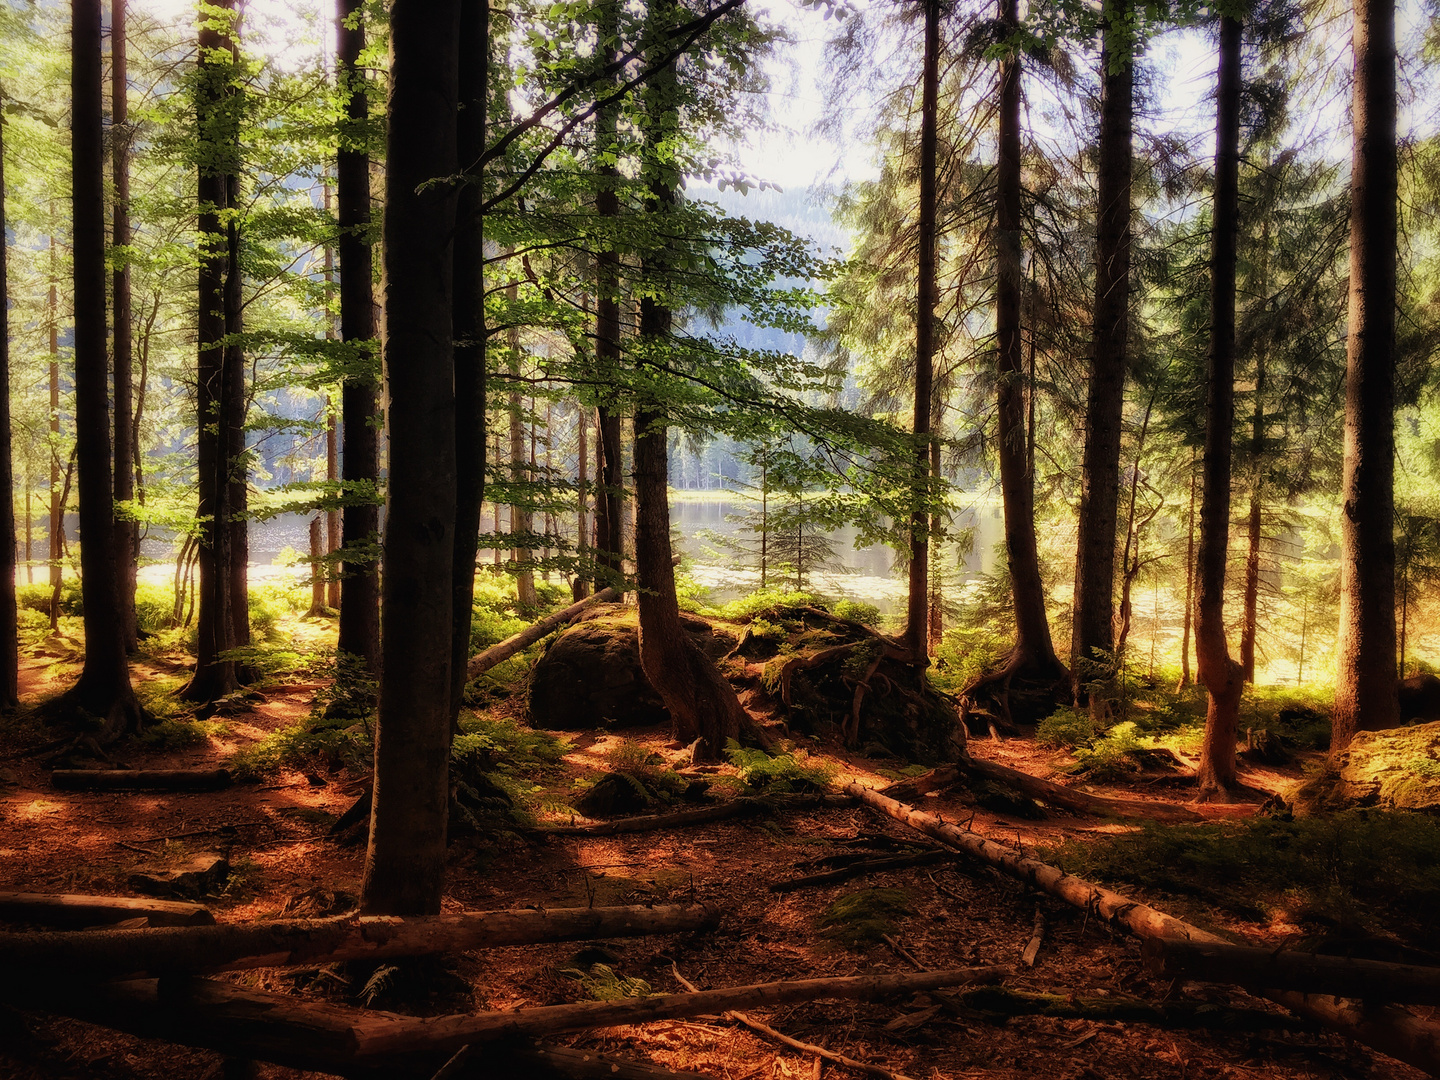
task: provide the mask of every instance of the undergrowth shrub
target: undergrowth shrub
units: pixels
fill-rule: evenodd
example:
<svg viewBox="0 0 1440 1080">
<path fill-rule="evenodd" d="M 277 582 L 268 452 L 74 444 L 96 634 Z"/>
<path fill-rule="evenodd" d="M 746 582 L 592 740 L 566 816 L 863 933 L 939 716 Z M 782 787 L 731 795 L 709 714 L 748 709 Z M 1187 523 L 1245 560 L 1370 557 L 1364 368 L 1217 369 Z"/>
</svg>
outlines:
<svg viewBox="0 0 1440 1080">
<path fill-rule="evenodd" d="M 947 692 L 955 692 L 968 686 L 981 676 L 997 667 L 1013 646 L 1013 637 L 979 625 L 953 628 L 946 632 L 935 654 L 935 665 L 931 676 L 938 687 Z"/>
<path fill-rule="evenodd" d="M 349 718 L 318 719 L 312 717 L 268 735 L 251 746 L 232 755 L 226 765 L 238 779 L 253 779 L 272 774 L 284 767 L 295 768 L 322 762 L 333 768 L 345 767 L 358 771 L 367 771 L 373 759 L 373 742 L 371 726 L 368 722 L 357 722 Z"/>
<path fill-rule="evenodd" d="M 180 718 L 168 718 L 147 727 L 139 736 L 141 742 L 154 748 L 168 750 L 179 749 L 205 742 L 212 737 L 225 734 L 229 726 L 219 721 L 199 721 Z"/>
<path fill-rule="evenodd" d="M 573 801 L 574 808 L 589 817 L 603 817 L 645 809 L 658 804 L 671 804 L 692 794 L 692 781 L 674 771 L 661 756 L 632 741 L 625 740 L 606 750 L 604 757 L 609 770 L 582 791 Z"/>
<path fill-rule="evenodd" d="M 835 775 L 836 765 L 827 761 L 810 759 L 803 754 L 790 752 L 772 756 L 761 749 L 743 747 L 733 740 L 728 740 L 725 751 L 726 757 L 738 771 L 740 780 L 749 790 L 772 793 L 818 792 L 826 789 Z"/>
<path fill-rule="evenodd" d="M 790 609 L 805 607 L 828 608 L 827 604 L 816 594 L 778 589 L 760 590 L 722 605 L 715 609 L 719 617 L 733 621 L 748 621 L 759 615 L 766 615 L 774 620 L 776 615 Z"/>
<path fill-rule="evenodd" d="M 879 626 L 882 620 L 881 612 L 876 605 L 849 599 L 842 599 L 835 603 L 832 612 L 836 617 L 849 620 L 873 627 Z"/>
<path fill-rule="evenodd" d="M 1072 748 L 1086 745 L 1095 737 L 1096 731 L 1094 721 L 1087 712 L 1069 708 L 1062 708 L 1039 722 L 1035 738 L 1039 745 L 1051 748 Z"/>
</svg>

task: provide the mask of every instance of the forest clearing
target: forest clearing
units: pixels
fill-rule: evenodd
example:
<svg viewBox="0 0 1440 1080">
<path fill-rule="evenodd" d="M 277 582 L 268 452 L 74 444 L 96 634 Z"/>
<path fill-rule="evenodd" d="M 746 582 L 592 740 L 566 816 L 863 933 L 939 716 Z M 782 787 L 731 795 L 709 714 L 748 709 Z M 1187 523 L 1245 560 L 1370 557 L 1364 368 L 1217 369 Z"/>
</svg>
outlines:
<svg viewBox="0 0 1440 1080">
<path fill-rule="evenodd" d="M 1140 4 L 1130 0 L 562 0 L 0 0 L 0 485 L 13 495 L 0 521 L 0 1078 L 535 1077 L 696 1080 L 1440 1077 L 1440 501 L 1437 14 L 1412 0 Z"/>
</svg>

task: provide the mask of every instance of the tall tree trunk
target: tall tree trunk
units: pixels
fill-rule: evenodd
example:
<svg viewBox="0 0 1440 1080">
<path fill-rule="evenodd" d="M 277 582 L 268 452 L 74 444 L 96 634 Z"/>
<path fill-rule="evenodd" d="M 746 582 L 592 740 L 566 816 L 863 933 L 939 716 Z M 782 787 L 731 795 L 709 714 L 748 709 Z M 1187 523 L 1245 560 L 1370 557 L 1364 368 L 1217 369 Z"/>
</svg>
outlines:
<svg viewBox="0 0 1440 1080">
<path fill-rule="evenodd" d="M 236 647 L 248 646 L 250 642 L 248 595 L 248 457 L 245 425 L 248 411 L 245 355 L 239 336 L 243 331 L 243 304 L 239 222 L 232 213 L 225 230 L 228 263 L 224 291 L 224 309 L 226 341 L 223 357 L 223 400 L 221 412 L 224 431 L 230 538 L 230 606 L 233 640 Z M 227 206 L 234 210 L 239 208 L 238 133 L 235 148 L 235 166 L 225 178 Z"/>
<path fill-rule="evenodd" d="M 449 179 L 457 174 L 460 0 L 398 0 L 391 6 L 390 57 L 384 223 L 386 366 L 389 395 L 390 477 L 382 608 L 382 667 L 370 835 L 362 891 L 362 910 L 370 914 L 438 914 L 444 882 L 450 724 L 454 534 L 456 518 L 455 374 L 452 319 L 456 191 Z"/>
<path fill-rule="evenodd" d="M 1261 462 L 1263 450 L 1263 407 L 1262 398 L 1265 376 L 1263 358 L 1259 358 L 1255 390 L 1256 398 L 1252 420 L 1252 477 L 1247 524 L 1247 550 L 1243 600 L 1243 618 L 1240 645 L 1240 660 L 1244 682 L 1255 682 L 1256 642 L 1258 627 L 1258 596 L 1260 577 L 1262 526 L 1263 474 Z"/>
<path fill-rule="evenodd" d="M 944 586 L 942 534 L 944 523 L 940 514 L 936 512 L 930 515 L 929 533 L 936 550 L 935 569 L 930 575 L 930 580 L 927 641 L 930 651 L 933 655 L 943 641 L 944 629 Z M 930 476 L 937 487 L 941 478 L 941 449 L 938 434 L 941 425 L 937 422 L 932 425 L 938 436 L 930 443 Z"/>
<path fill-rule="evenodd" d="M 451 722 L 457 724 L 464 691 L 472 625 L 475 575 L 488 443 L 486 425 L 486 341 L 482 195 L 482 175 L 472 171 L 460 187 L 457 203 L 457 229 L 454 256 L 454 310 L 457 482 L 452 591 Z M 469 169 L 485 150 L 489 59 L 489 0 L 462 0 L 457 151 L 461 166 Z"/>
<path fill-rule="evenodd" d="M 48 381 L 49 394 L 50 482 L 48 535 L 49 581 L 52 598 L 50 606 L 50 626 L 53 631 L 58 629 L 59 600 L 63 575 L 62 553 L 64 546 L 64 498 L 61 494 L 61 475 L 59 457 L 60 416 L 58 302 L 56 247 L 53 232 L 53 203 L 52 205 L 52 230 L 49 240 L 48 340 L 49 350 Z"/>
<path fill-rule="evenodd" d="M 85 660 L 78 682 L 54 705 L 62 714 L 104 718 L 101 739 L 140 729 L 142 715 L 132 691 L 121 629 L 112 487 L 107 343 L 103 128 L 102 25 L 101 0 L 74 0 L 72 7 L 72 158 L 76 421 L 79 508 L 81 523 L 81 566 L 84 588 Z"/>
<path fill-rule="evenodd" d="M 130 463 L 135 455 L 133 419 L 133 366 L 129 206 L 130 201 L 126 0 L 111 0 L 111 86 L 114 267 L 112 281 L 114 319 L 113 332 L 113 390 L 115 421 L 114 462 L 114 497 L 117 503 L 130 503 L 136 493 Z M 139 551 L 139 527 L 132 513 L 125 513 L 116 520 L 116 555 L 122 635 L 127 651 L 134 651 L 138 638 L 135 598 Z"/>
<path fill-rule="evenodd" d="M 1230 513 L 1232 444 L 1234 420 L 1235 310 L 1237 248 L 1242 26 L 1238 21 L 1225 15 L 1220 22 L 1215 185 L 1211 258 L 1211 333 L 1207 369 L 1207 397 L 1198 566 L 1199 583 L 1196 622 L 1198 680 L 1207 688 L 1209 699 L 1201 760 L 1197 775 L 1201 799 L 1227 799 L 1236 781 L 1236 742 L 1239 704 L 1243 688 L 1243 670 L 1229 655 L 1223 613 Z"/>
<path fill-rule="evenodd" d="M 14 478 L 12 450 L 12 427 L 9 392 L 10 380 L 8 263 L 8 246 L 3 239 L 6 234 L 6 192 L 4 174 L 3 124 L 0 124 L 0 390 L 5 390 L 0 395 L 0 489 L 7 493 L 4 509 L 0 514 L 0 708 L 18 705 L 18 614 L 16 590 L 16 533 L 14 509 Z M 27 475 L 25 498 L 27 514 L 25 552 L 28 573 L 30 557 L 30 483 Z"/>
<path fill-rule="evenodd" d="M 1096 282 L 1090 379 L 1088 387 L 1078 528 L 1071 666 L 1078 701 L 1085 696 L 1084 685 L 1108 669 L 1113 649 L 1114 581 L 1121 435 L 1129 324 L 1133 151 L 1133 52 L 1132 0 L 1104 0 L 1096 248 Z"/>
<path fill-rule="evenodd" d="M 346 498 L 342 513 L 342 540 L 347 556 L 341 569 L 344 581 L 337 650 L 362 659 L 373 674 L 380 673 L 379 562 L 375 557 L 357 554 L 375 546 L 379 540 L 378 457 L 379 370 L 377 357 L 373 375 L 351 374 L 342 384 L 342 480 Z M 350 347 L 375 347 L 376 331 L 372 275 L 370 165 L 365 133 L 370 120 L 359 59 L 365 45 L 364 0 L 337 0 L 337 77 L 346 105 L 346 127 L 337 152 L 336 183 L 342 339 Z"/>
<path fill-rule="evenodd" d="M 635 557 L 639 612 L 639 639 L 642 668 L 671 715 L 677 740 L 695 744 L 696 760 L 719 760 L 728 739 L 738 739 L 747 718 L 733 688 L 686 634 L 679 613 L 672 558 L 668 496 L 668 434 L 663 407 L 656 401 L 641 401 L 634 417 Z M 654 225 L 650 235 L 664 235 L 663 218 L 674 209 L 680 177 L 674 164 L 652 149 L 676 125 L 676 73 L 671 66 L 653 79 L 645 92 L 646 151 L 642 165 Z M 650 286 L 640 300 L 639 329 L 643 349 L 665 350 L 672 335 L 673 315 L 664 295 L 670 286 L 667 250 L 662 246 L 645 253 L 642 271 Z M 675 0 L 655 0 L 649 9 L 650 31 L 657 37 L 671 29 L 677 8 Z"/>
<path fill-rule="evenodd" d="M 534 477 L 528 466 L 525 425 L 525 400 L 517 390 L 512 389 L 509 398 L 509 450 L 510 472 L 516 498 L 528 498 L 521 487 Z M 518 604 L 533 608 L 537 603 L 532 563 L 534 554 L 528 546 L 512 546 L 511 560 L 515 567 L 515 579 Z M 524 536 L 533 532 L 533 517 L 529 508 L 516 502 L 510 506 L 510 529 L 512 536 Z M 518 386 L 521 373 L 520 344 L 518 327 L 508 331 L 510 358 L 509 370 L 514 381 L 513 386 Z M 516 288 L 512 285 L 508 292 L 512 303 L 516 298 Z"/>
<path fill-rule="evenodd" d="M 599 430 L 596 449 L 602 463 L 595 478 L 600 486 L 596 500 L 597 568 L 608 572 L 596 574 L 596 588 L 615 583 L 622 576 L 623 550 L 623 475 L 621 461 L 621 417 L 612 404 L 601 401 L 597 413 Z M 621 361 L 620 257 L 607 243 L 596 254 L 596 360 L 602 374 L 616 371 Z M 596 212 L 612 231 L 618 223 L 620 174 L 615 159 L 619 149 L 617 131 L 620 107 L 619 101 L 600 107 L 595 118 L 595 148 L 599 161 Z M 620 0 L 601 0 L 596 9 L 597 34 L 604 47 L 599 61 L 608 65 L 620 55 L 619 28 Z"/>
<path fill-rule="evenodd" d="M 235 408 L 228 397 L 235 392 L 235 366 L 225 340 L 239 290 L 238 239 L 221 217 L 232 206 L 230 177 L 238 168 L 238 119 L 234 114 L 233 68 L 238 54 L 232 37 L 235 0 L 218 0 L 219 14 L 201 14 L 198 37 L 197 125 L 204 149 L 197 187 L 201 255 L 198 278 L 197 437 L 198 511 L 201 532 L 198 556 L 198 649 L 195 675 L 181 693 L 188 701 L 211 702 L 239 689 L 237 665 L 223 656 L 237 646 L 233 563 L 236 557 L 231 453 L 234 443 L 232 428 Z"/>
<path fill-rule="evenodd" d="M 582 567 L 591 550 L 589 539 L 589 482 L 588 411 L 577 400 L 576 405 L 577 439 L 577 509 L 576 554 Z M 583 599 L 591 594 L 591 584 L 582 571 L 577 574 L 573 588 L 574 600 Z"/>
<path fill-rule="evenodd" d="M 1192 454 L 1189 508 L 1187 520 L 1187 543 L 1185 561 L 1185 595 L 1181 652 L 1181 677 L 1177 686 L 1177 691 L 1185 688 L 1191 683 L 1190 646 L 1193 610 L 1193 595 L 1195 560 L 1195 520 L 1197 477 Z"/>
<path fill-rule="evenodd" d="M 1357 730 L 1391 727 L 1399 720 L 1395 655 L 1393 503 L 1394 443 L 1394 370 L 1397 210 L 1395 7 L 1391 0 L 1354 0 L 1353 158 L 1351 188 L 1348 327 L 1341 547 L 1341 584 L 1336 699 L 1333 717 L 1332 753 L 1346 748 Z"/>
<path fill-rule="evenodd" d="M 325 403 L 326 423 L 326 480 L 332 494 L 339 479 L 339 444 L 338 415 L 332 395 L 327 394 Z M 332 314 L 335 271 L 335 255 L 333 246 L 327 243 L 324 249 L 324 265 L 325 333 L 328 342 L 336 338 L 336 320 Z M 327 556 L 333 556 L 343 544 L 341 514 L 338 507 L 326 511 L 325 519 L 325 551 Z M 326 584 L 327 606 L 337 611 L 341 606 L 341 578 L 333 559 L 326 564 L 327 579 Z M 323 185 L 323 201 L 327 219 L 332 211 L 332 191 L 327 177 Z"/>
<path fill-rule="evenodd" d="M 929 545 L 927 513 L 922 501 L 929 488 L 929 453 L 935 324 L 937 256 L 936 228 L 938 136 L 937 132 L 940 0 L 924 0 L 924 44 L 919 168 L 918 285 L 913 421 L 912 428 L 916 442 L 912 501 L 905 642 L 916 663 L 927 664 Z"/>
<path fill-rule="evenodd" d="M 622 417 L 618 412 L 604 405 L 598 408 L 598 426 L 597 452 L 600 459 L 600 476 L 601 490 L 596 502 L 597 564 L 606 572 L 597 575 L 596 584 L 616 584 L 623 577 L 625 497 L 622 446 Z"/>
<path fill-rule="evenodd" d="M 306 617 L 322 617 L 327 614 L 326 603 L 326 589 L 324 555 L 325 556 L 322 522 L 322 515 L 317 513 L 310 521 L 308 533 L 311 574 L 311 603 Z"/>
<path fill-rule="evenodd" d="M 1034 477 L 1029 468 L 1025 406 L 1022 327 L 1021 138 L 1021 55 L 1017 44 L 1002 62 L 999 83 L 996 248 L 997 279 L 996 286 L 998 434 L 998 451 L 1005 529 L 1005 540 L 1016 623 L 1016 642 L 1005 668 L 1008 676 L 1018 675 L 1033 680 L 1064 680 L 1066 671 L 1054 652 L 1047 615 L 1034 518 Z M 1018 0 L 1000 0 L 999 17 L 1011 35 L 1018 31 Z"/>
</svg>

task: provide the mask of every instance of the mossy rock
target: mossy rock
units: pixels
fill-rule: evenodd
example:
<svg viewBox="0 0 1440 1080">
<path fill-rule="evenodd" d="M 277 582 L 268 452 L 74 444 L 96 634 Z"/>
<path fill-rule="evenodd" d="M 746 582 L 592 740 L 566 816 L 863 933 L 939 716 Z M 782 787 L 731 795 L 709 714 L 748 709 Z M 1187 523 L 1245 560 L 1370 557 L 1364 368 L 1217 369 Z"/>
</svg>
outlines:
<svg viewBox="0 0 1440 1080">
<path fill-rule="evenodd" d="M 1297 813 L 1323 813 L 1365 807 L 1440 813 L 1440 721 L 1407 728 L 1357 732 L 1348 748 L 1327 762 L 1323 771 L 1285 794 Z"/>
</svg>

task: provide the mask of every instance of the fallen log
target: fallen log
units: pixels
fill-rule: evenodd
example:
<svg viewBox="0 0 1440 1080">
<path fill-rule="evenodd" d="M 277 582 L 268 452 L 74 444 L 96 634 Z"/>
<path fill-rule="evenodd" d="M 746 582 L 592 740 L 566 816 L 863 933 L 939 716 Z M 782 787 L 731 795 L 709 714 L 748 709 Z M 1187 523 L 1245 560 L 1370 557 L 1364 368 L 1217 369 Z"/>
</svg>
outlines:
<svg viewBox="0 0 1440 1080">
<path fill-rule="evenodd" d="M 35 987 L 0 986 L 0 998 L 26 1010 L 55 1013 L 136 1035 L 306 1070 L 342 1074 L 354 1080 L 423 1080 L 432 1076 L 453 1055 L 426 1051 L 376 1067 L 355 1062 L 353 1031 L 359 1026 L 412 1022 L 410 1017 L 248 990 L 208 979 L 156 980 L 152 979 L 79 986 L 52 981 Z M 674 1071 L 648 1063 L 626 1061 L 592 1051 L 524 1042 L 489 1044 L 462 1063 L 457 1075 L 488 1078 L 498 1076 L 555 1077 L 570 1080 L 705 1080 L 700 1074 Z"/>
<path fill-rule="evenodd" d="M 1227 941 L 1112 890 L 1077 877 L 971 832 L 943 822 L 937 817 L 891 799 L 853 782 L 844 786 L 843 791 L 876 810 L 975 857 L 1021 881 L 1089 912 L 1091 917 L 1144 939 L 1157 937 L 1228 945 Z M 1318 1021 L 1360 1042 L 1436 1076 L 1440 1076 L 1440 1024 L 1420 1019 L 1395 1005 L 1365 1009 L 1335 997 L 1266 988 L 1262 995 L 1305 1017 Z"/>
<path fill-rule="evenodd" d="M 613 588 L 606 588 L 595 594 L 538 621 L 517 634 L 484 650 L 468 661 L 466 671 L 466 679 L 473 679 L 577 618 L 589 608 L 599 603 L 618 602 L 623 596 Z"/>
<path fill-rule="evenodd" d="M 151 926 L 190 926 L 209 925 L 215 922 L 213 914 L 201 904 L 145 898 L 117 897 L 74 894 L 52 894 L 0 892 L 0 919 L 51 926 L 89 926 L 126 921 L 138 917 L 145 917 Z"/>
<path fill-rule="evenodd" d="M 452 1052 L 465 1044 L 517 1037 L 537 1037 L 602 1027 L 635 1024 L 821 999 L 878 1000 L 946 987 L 996 982 L 1005 974 L 999 967 L 980 967 L 934 972 L 795 980 L 614 1001 L 592 1001 L 508 1011 L 408 1020 L 402 1024 L 356 1026 L 356 1059 L 364 1063 L 384 1061 L 423 1051 Z"/>
<path fill-rule="evenodd" d="M 1440 1005 L 1440 968 L 1276 949 L 1259 948 L 1209 942 L 1185 942 L 1151 938 L 1141 950 L 1147 969 L 1161 977 L 1330 994 L 1369 1001 Z"/>
<path fill-rule="evenodd" d="M 868 874 L 935 863 L 953 859 L 953 852 L 947 849 L 936 849 L 917 853 L 861 860 L 839 868 L 792 879 L 772 883 L 769 890 L 774 893 L 783 893 L 805 888 L 836 883 Z"/>
<path fill-rule="evenodd" d="M 584 824 L 548 827 L 535 830 L 536 835 L 551 836 L 606 836 L 696 826 L 717 821 L 784 811 L 853 805 L 845 795 L 808 794 L 763 797 L 747 796 L 700 808 Z"/>
<path fill-rule="evenodd" d="M 209 770 L 73 769 L 56 769 L 51 772 L 51 786 L 61 790 L 96 791 L 147 789 L 173 791 L 212 791 L 229 787 L 234 780 L 226 768 Z"/>
<path fill-rule="evenodd" d="M 1169 1029 L 1215 1029 L 1229 1031 L 1306 1030 L 1310 1025 L 1282 1013 L 1254 1009 L 1222 1007 L 1207 1003 L 1175 1002 L 1156 1004 L 1132 997 L 1104 998 L 1029 992 L 1000 987 L 984 987 L 951 996 L 950 1000 L 963 1007 L 986 1015 L 986 1019 L 1037 1016 L 1107 1022 L 1139 1023 Z"/>
<path fill-rule="evenodd" d="M 80 932 L 0 933 L 0 973 L 66 971 L 70 977 L 105 978 L 133 974 L 192 973 L 360 960 L 377 961 L 499 946 L 709 930 L 719 924 L 720 910 L 706 904 L 476 912 L 424 917 L 363 916 L 151 929 L 123 929 Z"/>
<path fill-rule="evenodd" d="M 0 980 L 0 1000 L 31 1010 L 54 1012 L 143 1036 L 228 1052 L 292 1067 L 356 1076 L 432 1075 L 464 1045 L 486 1049 L 473 1057 L 485 1061 L 497 1042 L 606 1027 L 722 1013 L 728 1010 L 830 998 L 874 1000 L 953 986 L 993 982 L 1003 976 L 1002 968 L 989 967 L 927 973 L 800 980 L 606 1002 L 597 1001 L 468 1015 L 416 1018 L 247 990 L 208 979 L 142 980 L 86 985 L 63 979 L 23 986 Z"/>
</svg>

